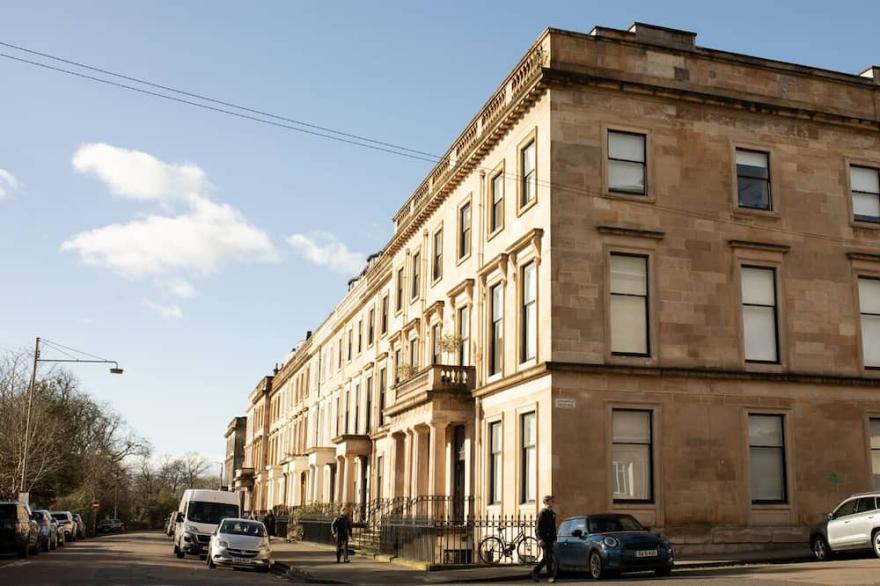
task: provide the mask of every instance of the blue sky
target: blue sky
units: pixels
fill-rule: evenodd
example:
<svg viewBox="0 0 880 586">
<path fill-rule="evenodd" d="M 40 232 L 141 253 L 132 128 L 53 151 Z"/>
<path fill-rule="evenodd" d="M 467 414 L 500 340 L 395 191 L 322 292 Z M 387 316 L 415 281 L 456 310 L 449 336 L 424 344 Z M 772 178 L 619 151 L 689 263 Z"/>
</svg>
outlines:
<svg viewBox="0 0 880 586">
<path fill-rule="evenodd" d="M 237 119 L 0 59 L 0 171 L 0 331 L 0 349 L 22 348 L 38 335 L 120 361 L 126 373 L 112 378 L 103 367 L 76 367 L 87 389 L 110 404 L 161 453 L 201 452 L 213 458 L 222 457 L 224 424 L 244 410 L 247 393 L 340 298 L 357 258 L 381 248 L 391 234 L 391 216 L 430 168 L 424 163 Z M 546 26 L 587 32 L 594 25 L 626 28 L 634 20 L 697 31 L 698 45 L 855 73 L 880 61 L 880 4 L 873 2 L 740 2 L 723 4 L 682 2 L 262 2 L 84 2 L 3 1 L 0 40 L 278 114 L 440 154 Z M 27 57 L 18 51 L 0 47 L 0 52 Z M 302 245 L 315 244 L 309 259 Z"/>
</svg>

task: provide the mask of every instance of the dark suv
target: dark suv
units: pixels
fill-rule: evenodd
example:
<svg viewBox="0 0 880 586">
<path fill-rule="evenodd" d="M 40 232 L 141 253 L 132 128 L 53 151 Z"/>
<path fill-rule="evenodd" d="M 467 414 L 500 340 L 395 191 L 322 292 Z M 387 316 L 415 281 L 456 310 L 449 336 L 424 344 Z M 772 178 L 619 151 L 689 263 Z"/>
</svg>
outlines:
<svg viewBox="0 0 880 586">
<path fill-rule="evenodd" d="M 0 554 L 15 552 L 19 557 L 24 558 L 31 554 L 39 554 L 39 529 L 37 524 L 31 517 L 31 511 L 26 504 L 16 501 L 0 502 Z"/>
</svg>

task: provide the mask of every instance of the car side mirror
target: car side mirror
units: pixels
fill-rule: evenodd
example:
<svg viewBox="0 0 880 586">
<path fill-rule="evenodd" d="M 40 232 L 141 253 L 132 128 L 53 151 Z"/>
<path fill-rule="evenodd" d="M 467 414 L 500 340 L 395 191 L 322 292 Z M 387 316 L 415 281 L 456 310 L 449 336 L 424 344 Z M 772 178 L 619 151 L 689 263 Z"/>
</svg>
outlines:
<svg viewBox="0 0 880 586">
<path fill-rule="evenodd" d="M 828 520 L 832 520 L 835 518 L 833 513 L 826 513 L 825 515 L 825 519 Z"/>
<path fill-rule="evenodd" d="M 649 526 L 644 526 L 644 530 L 647 532 L 649 532 L 653 529 Z"/>
<path fill-rule="evenodd" d="M 183 514 L 179 512 L 178 512 L 175 519 L 177 523 L 182 523 L 184 520 Z"/>
<path fill-rule="evenodd" d="M 576 529 L 572 531 L 572 536 L 578 538 L 582 538 L 584 535 L 583 531 L 580 529 Z"/>
</svg>

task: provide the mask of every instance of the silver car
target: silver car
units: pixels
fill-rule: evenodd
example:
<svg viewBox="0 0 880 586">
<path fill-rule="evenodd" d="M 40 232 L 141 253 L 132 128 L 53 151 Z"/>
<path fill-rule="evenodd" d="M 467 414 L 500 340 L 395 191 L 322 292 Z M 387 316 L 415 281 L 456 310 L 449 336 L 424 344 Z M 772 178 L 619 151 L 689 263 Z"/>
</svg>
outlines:
<svg viewBox="0 0 880 586">
<path fill-rule="evenodd" d="M 218 528 L 210 538 L 206 560 L 207 566 L 212 569 L 219 565 L 243 568 L 253 568 L 264 572 L 269 570 L 271 566 L 270 540 L 266 528 L 262 522 L 239 518 L 226 518 L 221 521 Z"/>
<path fill-rule="evenodd" d="M 814 528 L 811 535 L 811 548 L 816 559 L 821 561 L 829 558 L 834 553 L 850 550 L 872 550 L 876 556 L 880 558 L 880 490 L 850 496 L 837 506 L 833 512 L 828 514 L 822 524 Z"/>
</svg>

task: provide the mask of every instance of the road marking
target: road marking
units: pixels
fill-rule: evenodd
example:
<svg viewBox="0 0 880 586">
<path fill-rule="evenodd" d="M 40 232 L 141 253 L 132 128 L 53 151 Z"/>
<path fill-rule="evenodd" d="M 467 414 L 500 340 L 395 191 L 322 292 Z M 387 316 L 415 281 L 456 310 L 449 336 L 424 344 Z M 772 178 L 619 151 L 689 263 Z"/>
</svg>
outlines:
<svg viewBox="0 0 880 586">
<path fill-rule="evenodd" d="M 27 560 L 21 560 L 13 562 L 0 566 L 1 567 L 21 567 L 30 564 L 31 562 Z"/>
</svg>

